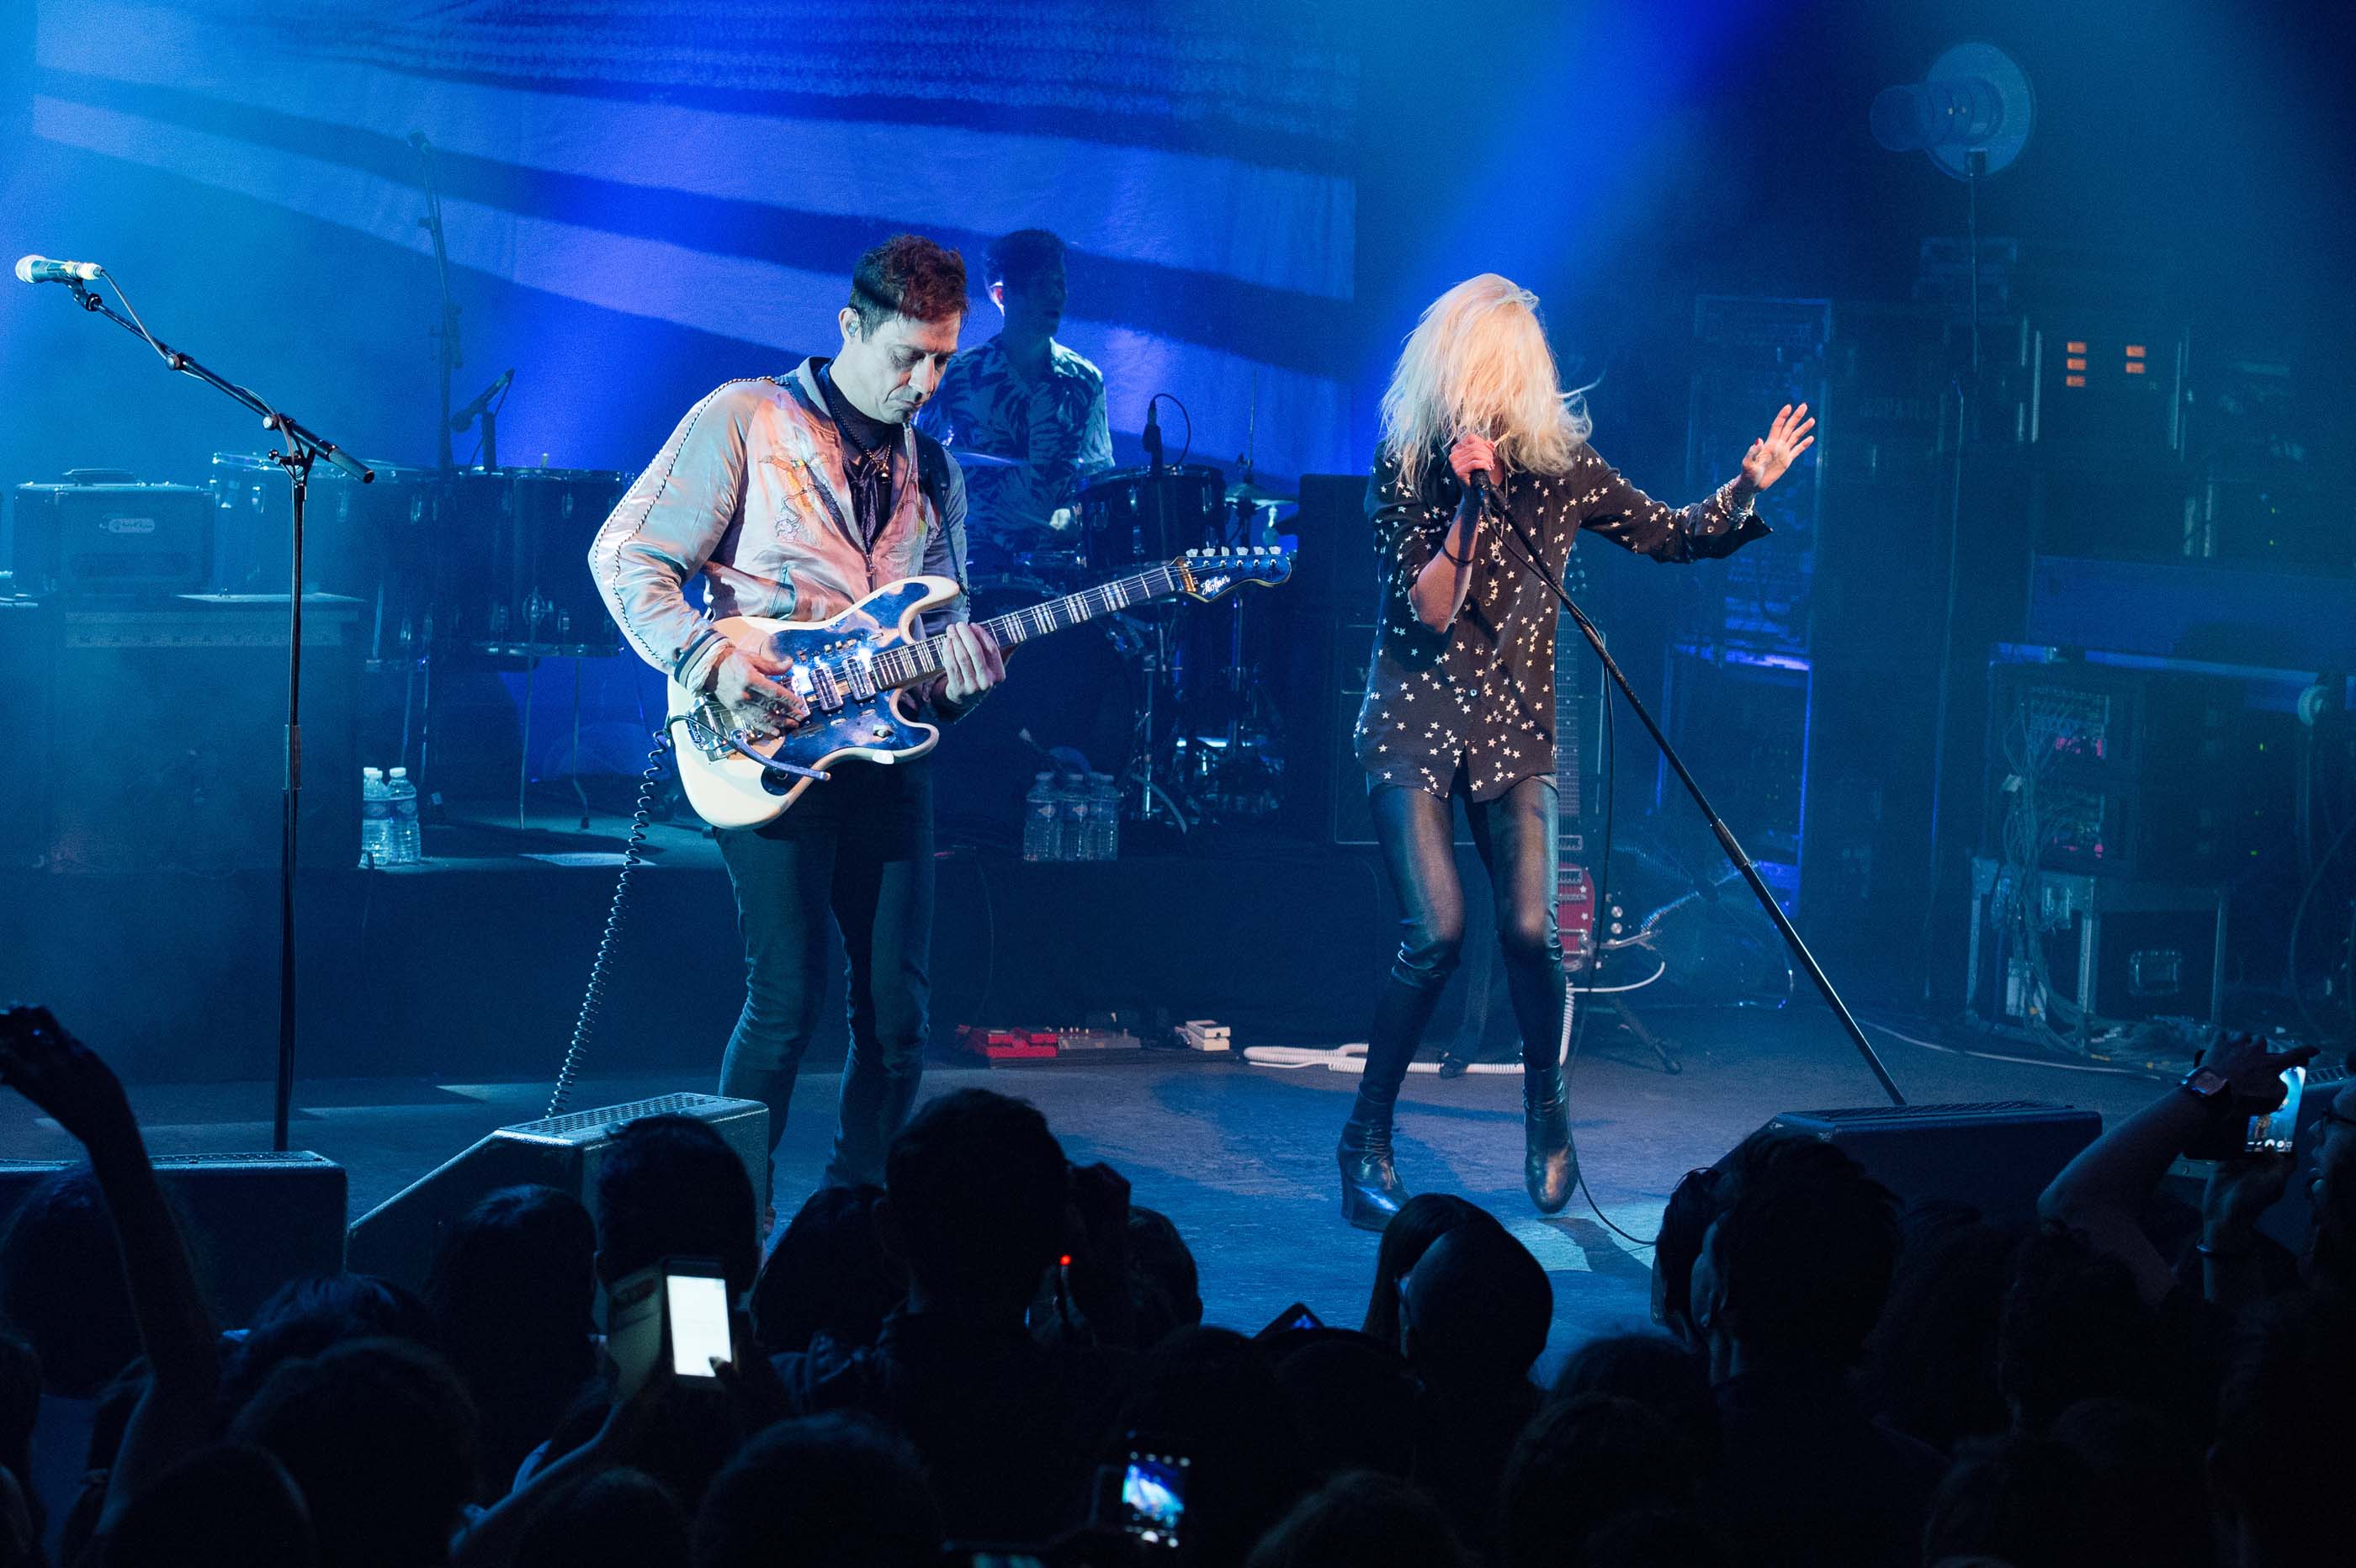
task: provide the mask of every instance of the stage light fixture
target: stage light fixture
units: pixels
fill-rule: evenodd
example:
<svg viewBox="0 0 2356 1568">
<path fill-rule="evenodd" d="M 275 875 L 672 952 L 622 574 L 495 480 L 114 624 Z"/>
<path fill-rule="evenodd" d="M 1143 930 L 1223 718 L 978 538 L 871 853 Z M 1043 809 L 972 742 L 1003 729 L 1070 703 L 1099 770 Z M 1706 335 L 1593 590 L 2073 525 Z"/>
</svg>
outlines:
<svg viewBox="0 0 2356 1568">
<path fill-rule="evenodd" d="M 1885 88 L 1874 100 L 1870 112 L 1871 132 L 1879 144 L 1891 151 L 1922 150 L 1941 170 L 1958 179 L 1978 178 L 2002 171 L 2021 154 L 2035 121 L 2035 97 L 2023 70 L 2004 51 L 1987 42 L 1968 41 L 1952 46 L 1936 57 L 1922 83 Z"/>
</svg>

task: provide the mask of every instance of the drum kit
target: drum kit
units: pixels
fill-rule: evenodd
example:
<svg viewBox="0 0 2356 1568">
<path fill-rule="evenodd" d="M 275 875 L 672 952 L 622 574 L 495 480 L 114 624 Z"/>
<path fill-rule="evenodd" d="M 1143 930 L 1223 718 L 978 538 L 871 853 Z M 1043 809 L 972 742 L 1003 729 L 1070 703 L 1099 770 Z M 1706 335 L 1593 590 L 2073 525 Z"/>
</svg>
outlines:
<svg viewBox="0 0 2356 1568">
<path fill-rule="evenodd" d="M 1277 811 L 1282 773 L 1274 715 L 1259 674 L 1273 629 L 1237 594 L 1214 610 L 1161 603 L 1111 617 L 1026 654 L 1005 686 L 958 724 L 954 744 L 941 748 L 942 810 L 1013 821 L 1035 773 L 1084 756 L 1087 768 L 1121 780 L 1127 816 L 1183 831 L 1198 823 L 1258 821 Z M 1248 463 L 1236 482 L 1215 465 L 1182 462 L 1101 471 L 1084 481 L 1063 525 L 1022 540 L 977 537 L 969 541 L 971 599 L 976 618 L 1091 586 L 1196 547 L 1271 545 L 1298 498 L 1252 482 Z M 1012 459 L 952 448 L 949 454 L 968 468 L 1011 466 Z"/>
<path fill-rule="evenodd" d="M 373 611 L 370 658 L 431 657 L 477 663 L 526 664 L 548 657 L 605 656 L 621 652 L 620 638 L 584 566 L 591 539 L 634 476 L 617 472 L 543 468 L 436 470 L 382 464 L 365 486 L 324 467 L 313 475 L 305 588 L 358 597 Z M 286 487 L 276 463 L 256 453 L 215 453 L 209 483 L 216 499 L 215 588 L 225 592 L 284 591 Z"/>
</svg>

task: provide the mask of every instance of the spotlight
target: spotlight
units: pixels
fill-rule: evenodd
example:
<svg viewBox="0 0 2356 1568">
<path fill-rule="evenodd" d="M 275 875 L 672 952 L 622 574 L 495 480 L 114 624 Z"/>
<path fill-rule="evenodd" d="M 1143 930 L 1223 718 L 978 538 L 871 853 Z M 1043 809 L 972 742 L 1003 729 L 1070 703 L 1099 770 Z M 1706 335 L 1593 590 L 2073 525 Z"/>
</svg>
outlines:
<svg viewBox="0 0 2356 1568">
<path fill-rule="evenodd" d="M 1887 88 L 1876 96 L 1869 113 L 1873 136 L 1890 151 L 1923 150 L 1937 166 L 1956 179 L 1970 179 L 2002 171 L 2019 156 L 2029 135 L 2035 115 L 2034 93 L 2019 66 L 1993 44 L 1976 41 L 1954 45 L 1937 56 L 1922 83 Z"/>
</svg>

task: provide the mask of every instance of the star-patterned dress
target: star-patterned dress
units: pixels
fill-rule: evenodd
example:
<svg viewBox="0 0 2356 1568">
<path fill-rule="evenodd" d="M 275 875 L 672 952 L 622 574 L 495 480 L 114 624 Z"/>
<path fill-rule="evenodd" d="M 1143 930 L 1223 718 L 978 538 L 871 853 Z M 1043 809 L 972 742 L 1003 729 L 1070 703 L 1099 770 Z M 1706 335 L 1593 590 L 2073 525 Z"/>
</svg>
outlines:
<svg viewBox="0 0 2356 1568">
<path fill-rule="evenodd" d="M 1446 632 L 1433 632 L 1418 620 L 1408 591 L 1440 547 L 1462 493 L 1440 450 L 1430 454 L 1420 485 L 1408 485 L 1392 453 L 1378 453 L 1366 498 L 1381 595 L 1367 689 L 1355 730 L 1355 751 L 1373 789 L 1396 784 L 1449 799 L 1461 773 L 1473 802 L 1494 802 L 1524 779 L 1555 772 L 1557 600 L 1505 551 L 1508 528 L 1494 516 L 1482 521 L 1464 603 Z M 1733 480 L 1701 502 L 1676 510 L 1647 496 L 1583 443 L 1563 474 L 1512 473 L 1498 488 L 1499 501 L 1541 549 L 1543 563 L 1559 579 L 1580 530 L 1665 563 L 1719 558 L 1768 533 Z"/>
</svg>

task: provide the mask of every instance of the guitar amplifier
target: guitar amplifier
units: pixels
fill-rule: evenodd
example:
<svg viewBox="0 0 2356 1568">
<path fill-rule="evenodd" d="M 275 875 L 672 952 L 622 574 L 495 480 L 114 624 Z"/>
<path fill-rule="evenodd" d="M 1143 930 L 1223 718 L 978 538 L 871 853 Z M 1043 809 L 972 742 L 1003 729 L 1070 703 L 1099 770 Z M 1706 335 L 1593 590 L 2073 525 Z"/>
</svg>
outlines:
<svg viewBox="0 0 2356 1568">
<path fill-rule="evenodd" d="M 7 560 L 19 592 L 44 595 L 173 594 L 207 588 L 211 570 L 213 505 L 208 491 L 185 485 L 110 484 L 27 484 L 17 486 L 12 498 Z"/>
<path fill-rule="evenodd" d="M 185 595 L 165 602 L 53 601 L 41 614 L 53 692 L 47 724 L 35 736 L 48 757 L 48 859 L 58 869 L 82 871 L 181 869 L 207 872 L 275 866 L 281 851 L 289 606 L 284 595 Z M 304 864 L 350 867 L 359 854 L 359 604 L 348 597 L 311 593 L 305 597 L 303 698 L 305 757 L 300 853 Z M 139 731 L 119 745 L 93 744 L 91 714 L 127 697 L 144 704 Z"/>
</svg>

